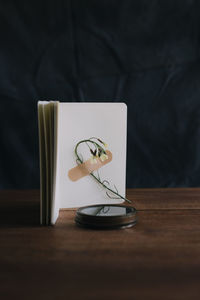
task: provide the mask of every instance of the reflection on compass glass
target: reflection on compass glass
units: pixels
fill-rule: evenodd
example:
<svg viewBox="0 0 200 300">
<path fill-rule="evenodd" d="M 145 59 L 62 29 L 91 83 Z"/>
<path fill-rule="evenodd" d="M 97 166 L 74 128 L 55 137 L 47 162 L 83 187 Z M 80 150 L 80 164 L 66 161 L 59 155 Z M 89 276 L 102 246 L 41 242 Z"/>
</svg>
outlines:
<svg viewBox="0 0 200 300">
<path fill-rule="evenodd" d="M 96 216 L 122 216 L 126 215 L 127 211 L 127 208 L 123 207 L 115 206 L 106 205 L 102 205 L 100 206 L 96 206 L 83 208 L 82 211 L 83 214 L 91 215 Z"/>
<path fill-rule="evenodd" d="M 75 220 L 78 225 L 86 227 L 99 228 L 105 228 L 130 227 L 136 224 L 136 209 L 133 207 L 126 206 L 120 205 L 110 205 L 104 204 L 106 205 L 98 205 L 83 207 L 77 210 L 76 216 Z"/>
</svg>

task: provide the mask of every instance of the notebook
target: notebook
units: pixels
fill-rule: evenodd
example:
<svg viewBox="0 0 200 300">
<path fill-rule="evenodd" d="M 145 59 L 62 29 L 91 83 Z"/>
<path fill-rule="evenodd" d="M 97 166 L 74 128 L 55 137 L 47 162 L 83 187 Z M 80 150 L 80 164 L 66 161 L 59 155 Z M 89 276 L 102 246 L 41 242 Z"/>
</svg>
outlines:
<svg viewBox="0 0 200 300">
<path fill-rule="evenodd" d="M 38 120 L 39 136 L 40 158 L 40 222 L 44 225 L 55 224 L 58 217 L 60 209 L 75 208 L 96 204 L 113 204 L 122 203 L 123 199 L 119 198 L 115 199 L 114 194 L 106 193 L 105 188 L 90 174 L 95 174 L 105 185 L 125 197 L 126 183 L 126 153 L 127 131 L 127 105 L 121 102 L 115 103 L 94 103 L 90 102 L 84 103 L 79 103 L 51 101 L 38 101 Z M 95 151 L 94 145 L 91 141 L 95 141 L 103 147 L 107 144 L 107 149 L 103 152 L 95 159 L 94 152 L 91 157 L 91 147 Z M 77 152 L 81 158 L 82 162 L 78 161 L 75 152 L 75 148 L 78 142 L 88 140 L 79 144 Z M 85 164 L 90 167 L 84 169 Z"/>
</svg>

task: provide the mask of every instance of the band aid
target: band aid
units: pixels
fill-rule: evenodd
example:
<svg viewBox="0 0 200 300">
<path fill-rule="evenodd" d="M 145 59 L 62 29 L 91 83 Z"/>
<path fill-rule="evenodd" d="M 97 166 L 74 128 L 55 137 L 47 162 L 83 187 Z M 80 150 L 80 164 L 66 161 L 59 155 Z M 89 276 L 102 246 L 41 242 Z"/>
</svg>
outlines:
<svg viewBox="0 0 200 300">
<path fill-rule="evenodd" d="M 88 175 L 94 171 L 100 168 L 108 163 L 112 160 L 112 154 L 111 152 L 107 150 L 106 153 L 108 157 L 107 159 L 102 162 L 100 158 L 96 158 L 96 163 L 91 163 L 91 161 L 90 159 L 79 165 L 73 168 L 68 171 L 68 176 L 72 181 L 76 181 L 82 178 L 83 177 Z"/>
</svg>

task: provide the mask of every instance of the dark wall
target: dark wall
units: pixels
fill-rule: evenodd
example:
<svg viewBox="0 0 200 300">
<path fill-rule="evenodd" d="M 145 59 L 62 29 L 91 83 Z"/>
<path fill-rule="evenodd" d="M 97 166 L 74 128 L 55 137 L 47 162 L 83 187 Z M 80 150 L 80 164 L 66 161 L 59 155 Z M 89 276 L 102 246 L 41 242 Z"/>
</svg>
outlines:
<svg viewBox="0 0 200 300">
<path fill-rule="evenodd" d="M 200 73 L 199 44 L 200 12 L 199 1 L 185 0 L 145 1 L 140 0 L 108 1 L 87 0 L 73 1 L 7 1 L 0 1 L 0 126 L 1 130 L 0 163 L 0 188 L 39 188 L 38 140 L 36 104 L 38 100 L 54 99 L 62 101 L 125 101 L 128 106 L 128 144 L 127 183 L 128 187 L 200 186 Z"/>
</svg>

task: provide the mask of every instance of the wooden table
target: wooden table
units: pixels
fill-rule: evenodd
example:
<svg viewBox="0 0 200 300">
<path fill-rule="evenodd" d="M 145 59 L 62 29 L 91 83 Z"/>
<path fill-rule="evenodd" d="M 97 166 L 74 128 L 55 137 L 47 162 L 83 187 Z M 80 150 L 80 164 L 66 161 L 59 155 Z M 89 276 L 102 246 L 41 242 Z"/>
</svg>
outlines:
<svg viewBox="0 0 200 300">
<path fill-rule="evenodd" d="M 79 299 L 95 300 L 102 299 L 153 299 L 186 300 L 200 299 L 200 188 L 184 189 L 138 189 L 128 190 L 128 196 L 138 210 L 139 223 L 131 229 L 102 231 L 77 228 L 74 222 L 75 211 L 66 210 L 60 212 L 60 216 L 55 226 L 43 227 L 39 226 L 39 192 L 35 190 L 29 191 L 0 191 L 0 221 L 1 225 L 0 234 L 0 300 L 12 299 L 42 300 Z"/>
</svg>

